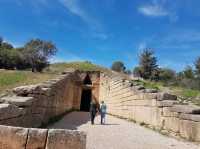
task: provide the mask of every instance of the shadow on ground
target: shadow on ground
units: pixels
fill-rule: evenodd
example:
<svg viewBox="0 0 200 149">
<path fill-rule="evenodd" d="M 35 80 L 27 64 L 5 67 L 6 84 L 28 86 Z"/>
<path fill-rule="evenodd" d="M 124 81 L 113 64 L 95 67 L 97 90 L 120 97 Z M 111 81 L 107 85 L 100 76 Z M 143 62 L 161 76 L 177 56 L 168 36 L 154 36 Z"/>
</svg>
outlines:
<svg viewBox="0 0 200 149">
<path fill-rule="evenodd" d="M 62 118 L 62 119 L 57 122 L 53 124 L 48 126 L 48 128 L 65 129 L 78 130 L 78 126 L 79 127 L 84 124 L 89 123 L 90 123 L 90 116 L 89 112 L 72 112 L 68 114 Z M 95 124 L 93 125 L 101 125 L 99 121 L 100 120 L 95 119 Z M 116 125 L 120 125 L 118 124 L 107 123 L 101 126 Z"/>
</svg>

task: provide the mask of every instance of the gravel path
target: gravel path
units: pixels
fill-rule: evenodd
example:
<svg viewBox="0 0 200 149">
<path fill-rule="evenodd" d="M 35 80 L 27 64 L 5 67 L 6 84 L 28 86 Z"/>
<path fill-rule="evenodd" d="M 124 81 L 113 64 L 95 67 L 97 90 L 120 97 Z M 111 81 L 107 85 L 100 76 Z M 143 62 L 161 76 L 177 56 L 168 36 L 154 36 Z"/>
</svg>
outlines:
<svg viewBox="0 0 200 149">
<path fill-rule="evenodd" d="M 87 149 L 200 149 L 200 146 L 196 145 L 193 143 L 185 142 L 176 140 L 176 139 L 165 136 L 162 135 L 149 129 L 145 128 L 133 123 L 110 116 L 107 116 L 107 125 L 99 125 L 99 116 L 95 119 L 96 123 L 95 125 L 91 125 L 89 119 L 89 114 L 85 112 L 72 112 L 64 117 L 63 119 L 48 128 L 55 128 L 70 129 L 79 130 L 87 132 Z"/>
</svg>

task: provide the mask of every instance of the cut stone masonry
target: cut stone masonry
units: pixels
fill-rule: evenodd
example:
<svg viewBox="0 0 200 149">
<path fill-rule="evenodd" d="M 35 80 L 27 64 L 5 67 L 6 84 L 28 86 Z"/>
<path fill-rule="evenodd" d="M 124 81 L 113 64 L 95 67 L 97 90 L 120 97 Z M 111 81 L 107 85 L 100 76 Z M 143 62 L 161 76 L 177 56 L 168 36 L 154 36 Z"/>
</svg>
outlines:
<svg viewBox="0 0 200 149">
<path fill-rule="evenodd" d="M 168 131 L 169 134 L 175 134 L 176 136 L 184 138 L 191 141 L 195 141 L 200 142 L 200 107 L 193 105 L 186 105 L 180 104 L 178 100 L 177 101 L 177 96 L 166 93 L 159 92 L 154 89 L 146 89 L 142 86 L 132 81 L 120 76 L 120 75 L 113 72 L 111 75 L 101 74 L 100 81 L 100 100 L 104 100 L 108 106 L 108 113 L 122 118 L 129 119 L 142 124 L 161 131 Z"/>
</svg>

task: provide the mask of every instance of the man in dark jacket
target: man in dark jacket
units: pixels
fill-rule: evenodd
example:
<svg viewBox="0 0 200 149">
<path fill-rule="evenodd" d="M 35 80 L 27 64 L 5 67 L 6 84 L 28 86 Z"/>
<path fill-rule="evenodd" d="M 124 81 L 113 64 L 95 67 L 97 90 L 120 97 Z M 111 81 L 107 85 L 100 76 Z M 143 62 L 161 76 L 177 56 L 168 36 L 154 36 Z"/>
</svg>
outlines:
<svg viewBox="0 0 200 149">
<path fill-rule="evenodd" d="M 94 120 L 97 113 L 97 105 L 95 101 L 92 101 L 90 104 L 90 112 L 91 122 L 92 126 L 94 124 Z"/>
</svg>

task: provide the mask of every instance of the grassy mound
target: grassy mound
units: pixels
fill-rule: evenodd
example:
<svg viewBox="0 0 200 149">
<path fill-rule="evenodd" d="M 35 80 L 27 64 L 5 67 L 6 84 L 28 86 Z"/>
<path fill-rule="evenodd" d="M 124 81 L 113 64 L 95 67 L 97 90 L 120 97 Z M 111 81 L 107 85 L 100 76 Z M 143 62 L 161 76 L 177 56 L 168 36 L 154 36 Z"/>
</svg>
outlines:
<svg viewBox="0 0 200 149">
<path fill-rule="evenodd" d="M 68 63 L 58 63 L 52 64 L 47 68 L 45 69 L 43 73 L 33 73 L 30 71 L 26 71 L 8 70 L 0 70 L 0 94 L 3 94 L 8 92 L 15 87 L 25 85 L 35 84 L 40 83 L 55 77 L 58 73 L 59 74 L 69 68 L 80 69 L 78 70 L 87 71 L 109 71 L 109 70 L 100 66 L 93 64 L 89 62 L 72 62 Z"/>
<path fill-rule="evenodd" d="M 44 73 L 33 73 L 30 71 L 25 71 L 7 70 L 0 70 L 0 94 L 4 93 L 9 92 L 9 90 L 13 88 L 18 86 L 34 84 L 42 82 L 52 78 L 56 75 L 52 74 Z"/>
<path fill-rule="evenodd" d="M 76 62 L 62 63 L 58 63 L 52 64 L 45 70 L 48 72 L 55 73 L 59 73 L 64 71 L 69 68 L 72 68 L 77 69 L 83 71 L 108 71 L 110 70 L 103 67 L 90 63 L 92 62 L 87 62 L 87 61 L 85 62 Z"/>
</svg>

